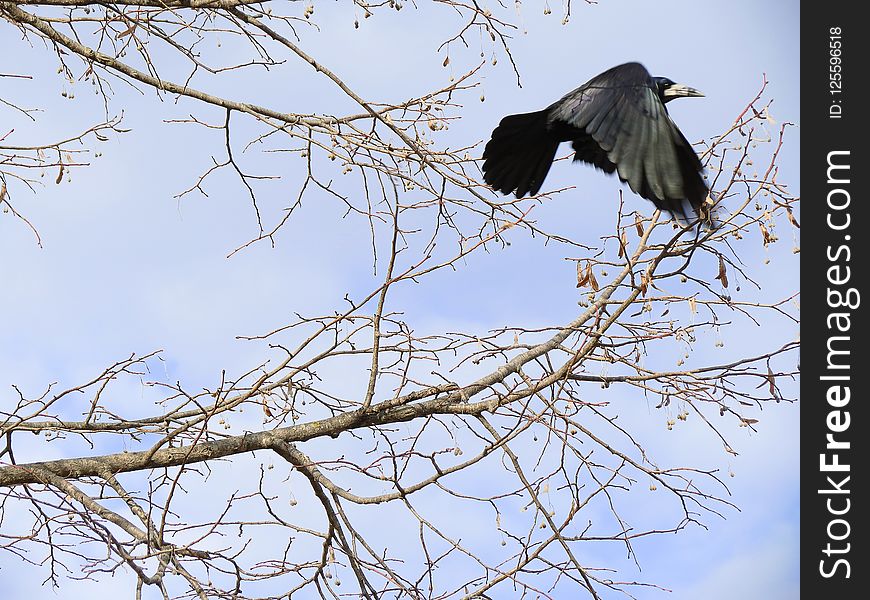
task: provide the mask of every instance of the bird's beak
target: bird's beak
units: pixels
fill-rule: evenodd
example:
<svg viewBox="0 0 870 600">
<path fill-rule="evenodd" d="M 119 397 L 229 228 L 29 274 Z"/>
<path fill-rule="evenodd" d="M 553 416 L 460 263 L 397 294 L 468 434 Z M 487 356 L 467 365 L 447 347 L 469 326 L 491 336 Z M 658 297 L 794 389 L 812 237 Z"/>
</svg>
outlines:
<svg viewBox="0 0 870 600">
<path fill-rule="evenodd" d="M 683 84 L 674 84 L 664 90 L 664 97 L 667 99 L 671 99 L 681 97 L 704 97 L 704 94 L 698 90 Z"/>
</svg>

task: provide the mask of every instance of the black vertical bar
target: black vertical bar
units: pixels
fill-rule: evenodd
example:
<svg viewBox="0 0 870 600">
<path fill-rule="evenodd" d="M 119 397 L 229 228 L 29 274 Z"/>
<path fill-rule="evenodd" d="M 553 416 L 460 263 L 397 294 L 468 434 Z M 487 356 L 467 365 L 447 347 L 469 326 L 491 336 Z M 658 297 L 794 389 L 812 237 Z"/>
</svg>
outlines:
<svg viewBox="0 0 870 600">
<path fill-rule="evenodd" d="M 860 13 L 867 13 L 862 2 L 829 1 L 801 3 L 801 108 L 802 320 L 801 451 L 801 590 L 805 598 L 870 598 L 866 518 L 869 480 L 867 469 L 870 433 L 867 411 L 870 365 L 866 327 L 870 299 L 865 282 L 870 274 L 870 232 L 867 228 L 870 198 L 866 198 L 870 169 L 867 159 L 868 119 L 870 108 L 867 87 L 870 31 Z"/>
</svg>

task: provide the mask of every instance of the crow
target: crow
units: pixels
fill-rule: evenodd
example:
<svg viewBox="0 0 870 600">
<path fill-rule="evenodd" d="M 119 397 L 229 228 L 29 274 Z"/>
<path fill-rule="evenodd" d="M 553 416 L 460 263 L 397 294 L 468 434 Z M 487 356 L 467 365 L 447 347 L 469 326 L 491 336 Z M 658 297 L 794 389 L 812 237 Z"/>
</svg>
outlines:
<svg viewBox="0 0 870 600">
<path fill-rule="evenodd" d="M 710 191 L 702 175 L 703 167 L 695 151 L 670 117 L 665 105 L 674 98 L 703 96 L 702 92 L 664 77 L 652 77 L 642 64 L 631 62 L 608 69 L 541 111 L 505 116 L 495 129 L 483 152 L 484 181 L 502 194 L 514 193 L 517 198 L 538 193 L 549 170 L 560 142 L 571 141 L 575 160 L 589 163 L 608 174 L 615 172 L 634 192 L 675 216 L 685 216 L 683 201 L 687 201 L 698 214 Z"/>
</svg>

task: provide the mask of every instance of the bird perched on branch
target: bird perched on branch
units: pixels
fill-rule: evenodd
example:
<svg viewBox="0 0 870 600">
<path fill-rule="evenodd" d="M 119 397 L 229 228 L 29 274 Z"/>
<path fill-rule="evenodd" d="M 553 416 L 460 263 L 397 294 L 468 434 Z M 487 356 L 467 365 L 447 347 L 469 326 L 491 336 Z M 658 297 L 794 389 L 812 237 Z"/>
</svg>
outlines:
<svg viewBox="0 0 870 600">
<path fill-rule="evenodd" d="M 634 192 L 675 215 L 685 215 L 682 201 L 687 201 L 698 214 L 708 195 L 708 188 L 702 176 L 703 167 L 695 151 L 670 117 L 665 105 L 674 98 L 703 96 L 702 92 L 664 77 L 652 77 L 643 65 L 636 63 L 626 63 L 605 71 L 541 111 L 505 116 L 495 129 L 483 153 L 483 170 L 486 183 L 504 194 L 515 193 L 517 199 L 540 190 L 560 143 L 570 141 L 574 150 L 574 160 L 589 163 L 608 174 L 616 171 L 621 181 L 627 183 Z"/>
</svg>

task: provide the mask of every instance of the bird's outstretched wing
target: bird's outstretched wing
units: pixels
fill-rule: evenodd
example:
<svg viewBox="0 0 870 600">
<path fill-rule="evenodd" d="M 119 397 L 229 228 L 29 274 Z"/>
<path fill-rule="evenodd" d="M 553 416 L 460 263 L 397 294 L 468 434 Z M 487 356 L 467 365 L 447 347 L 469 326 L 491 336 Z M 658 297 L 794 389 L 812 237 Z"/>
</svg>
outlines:
<svg viewBox="0 0 870 600">
<path fill-rule="evenodd" d="M 637 63 L 628 63 L 613 68 L 597 76 L 550 106 L 547 113 L 550 129 L 559 131 L 564 139 L 571 139 L 576 159 L 592 164 L 608 173 L 617 172 L 621 180 L 627 183 L 634 192 L 651 201 L 659 208 L 682 214 L 682 200 L 686 199 L 696 210 L 706 199 L 708 189 L 701 174 L 703 167 L 693 148 L 671 119 L 657 92 L 657 86 L 645 67 Z"/>
</svg>

